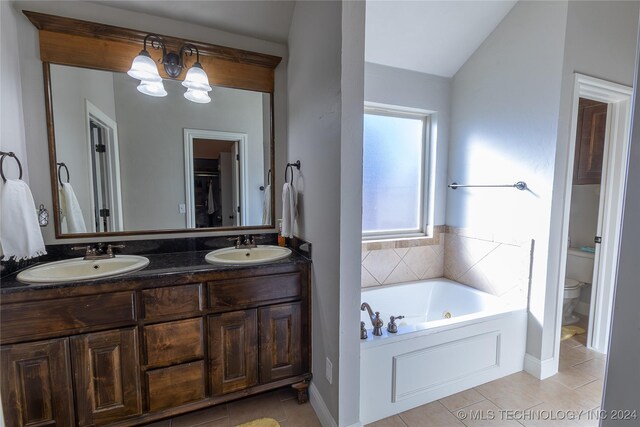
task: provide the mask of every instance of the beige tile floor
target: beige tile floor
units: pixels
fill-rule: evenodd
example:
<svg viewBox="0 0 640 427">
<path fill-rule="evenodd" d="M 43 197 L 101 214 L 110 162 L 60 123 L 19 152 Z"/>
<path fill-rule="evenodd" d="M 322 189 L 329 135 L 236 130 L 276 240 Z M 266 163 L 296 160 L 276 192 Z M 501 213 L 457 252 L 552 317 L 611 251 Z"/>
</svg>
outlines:
<svg viewBox="0 0 640 427">
<path fill-rule="evenodd" d="M 367 427 L 491 427 L 495 426 L 536 427 L 589 427 L 598 425 L 596 414 L 601 402 L 605 364 L 605 356 L 587 349 L 584 345 L 584 337 L 577 336 L 561 342 L 559 373 L 541 382 L 523 371 L 413 409 L 368 425 Z"/>
<path fill-rule="evenodd" d="M 272 418 L 278 421 L 282 427 L 322 427 L 310 403 L 298 404 L 295 392 L 288 387 L 281 389 L 195 412 L 168 420 L 151 424 L 147 427 L 232 427 L 259 418 Z"/>
</svg>

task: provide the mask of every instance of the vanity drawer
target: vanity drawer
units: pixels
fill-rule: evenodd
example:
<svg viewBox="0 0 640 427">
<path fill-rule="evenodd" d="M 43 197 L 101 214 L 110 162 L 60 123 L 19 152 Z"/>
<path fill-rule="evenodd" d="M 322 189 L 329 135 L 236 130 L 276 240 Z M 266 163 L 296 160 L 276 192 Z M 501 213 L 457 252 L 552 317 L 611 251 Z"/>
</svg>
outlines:
<svg viewBox="0 0 640 427">
<path fill-rule="evenodd" d="M 0 332 L 3 341 L 21 337 L 37 337 L 53 335 L 68 335 L 71 330 L 114 324 L 121 324 L 135 321 L 134 291 L 113 293 L 29 302 L 17 303 L 0 306 L 0 316 L 2 320 L 0 324 Z"/>
<path fill-rule="evenodd" d="M 160 366 L 203 357 L 202 318 L 191 319 L 145 326 L 144 329 L 144 339 L 146 351 L 146 361 L 148 366 Z"/>
<path fill-rule="evenodd" d="M 200 400 L 205 398 L 205 383 L 204 360 L 146 372 L 146 378 L 148 387 L 149 411 L 155 411 L 171 407 L 175 407 L 185 403 Z"/>
<path fill-rule="evenodd" d="M 201 300 L 202 299 L 201 284 L 185 285 L 142 290 L 142 302 L 144 317 L 146 319 L 151 319 L 163 316 L 194 312 L 200 311 L 202 307 Z"/>
<path fill-rule="evenodd" d="M 245 308 L 260 305 L 264 303 L 275 303 L 280 301 L 289 300 L 300 298 L 301 294 L 301 278 L 299 273 L 288 274 L 264 276 L 232 280 L 227 280 L 208 283 L 209 297 L 209 306 L 217 311 L 222 311 L 233 309 Z"/>
</svg>

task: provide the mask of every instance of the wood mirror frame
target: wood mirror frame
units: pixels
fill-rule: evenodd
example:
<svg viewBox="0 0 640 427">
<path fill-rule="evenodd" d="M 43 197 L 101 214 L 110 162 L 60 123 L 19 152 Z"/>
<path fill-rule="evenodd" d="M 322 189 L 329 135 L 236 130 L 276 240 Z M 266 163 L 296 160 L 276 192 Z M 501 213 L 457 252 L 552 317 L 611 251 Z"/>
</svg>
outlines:
<svg viewBox="0 0 640 427">
<path fill-rule="evenodd" d="M 22 11 L 38 31 L 40 56 L 43 66 L 50 174 L 56 238 L 72 238 L 222 231 L 250 229 L 273 229 L 275 224 L 254 226 L 150 230 L 115 232 L 63 234 L 60 221 L 60 204 L 58 198 L 56 156 L 50 64 L 55 64 L 115 72 L 128 72 L 133 59 L 142 49 L 144 37 L 150 33 L 131 29 L 28 11 Z M 282 58 L 275 56 L 161 35 L 164 40 L 168 51 L 177 51 L 186 42 L 196 46 L 199 51 L 201 64 L 208 72 L 210 85 L 269 93 L 271 97 L 270 106 L 270 168 L 275 171 L 274 104 L 274 72 Z M 170 79 L 162 67 L 158 67 L 161 77 Z M 271 200 L 275 200 L 275 186 L 271 186 Z M 271 218 L 275 218 L 275 205 L 271 205 Z"/>
</svg>

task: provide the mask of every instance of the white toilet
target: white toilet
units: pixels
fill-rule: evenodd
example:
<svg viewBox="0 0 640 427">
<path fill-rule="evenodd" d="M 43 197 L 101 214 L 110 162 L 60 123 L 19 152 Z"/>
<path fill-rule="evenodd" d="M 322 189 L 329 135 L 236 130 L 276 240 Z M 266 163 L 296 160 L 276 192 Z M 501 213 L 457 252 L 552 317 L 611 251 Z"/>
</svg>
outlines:
<svg viewBox="0 0 640 427">
<path fill-rule="evenodd" d="M 578 322 L 579 318 L 572 314 L 578 303 L 582 286 L 591 283 L 593 277 L 594 257 L 594 253 L 585 252 L 578 249 L 569 248 L 567 254 L 566 275 L 564 289 L 563 318 L 562 325 L 567 325 Z"/>
</svg>

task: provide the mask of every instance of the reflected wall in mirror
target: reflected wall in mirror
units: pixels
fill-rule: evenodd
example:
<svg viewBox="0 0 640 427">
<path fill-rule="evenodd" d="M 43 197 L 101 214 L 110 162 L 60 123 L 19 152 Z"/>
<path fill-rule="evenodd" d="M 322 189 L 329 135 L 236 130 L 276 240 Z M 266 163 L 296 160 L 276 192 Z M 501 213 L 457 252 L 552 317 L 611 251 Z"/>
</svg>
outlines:
<svg viewBox="0 0 640 427">
<path fill-rule="evenodd" d="M 184 89 L 178 80 L 163 81 L 169 96 L 161 98 L 146 96 L 135 89 L 139 82 L 123 73 L 50 64 L 50 81 L 54 127 L 56 164 L 65 163 L 58 176 L 61 234 L 119 232 L 143 232 L 200 228 L 273 226 L 272 221 L 263 221 L 267 174 L 271 167 L 271 94 L 234 88 L 214 87 L 210 104 L 196 104 L 183 98 Z"/>
</svg>

